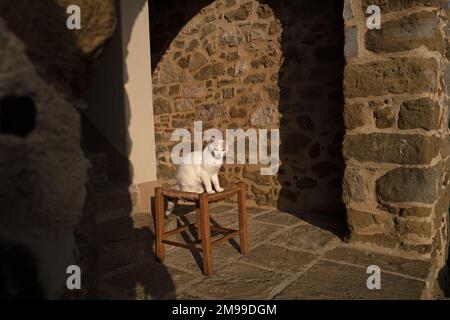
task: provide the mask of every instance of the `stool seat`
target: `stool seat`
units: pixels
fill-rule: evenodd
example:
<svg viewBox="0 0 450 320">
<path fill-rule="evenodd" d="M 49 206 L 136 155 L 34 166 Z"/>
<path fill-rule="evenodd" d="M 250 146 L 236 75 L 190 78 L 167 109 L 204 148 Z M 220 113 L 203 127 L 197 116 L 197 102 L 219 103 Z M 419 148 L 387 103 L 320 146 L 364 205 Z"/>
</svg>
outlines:
<svg viewBox="0 0 450 320">
<path fill-rule="evenodd" d="M 245 196 L 246 185 L 242 182 L 238 184 L 228 185 L 224 187 L 224 191 L 212 194 L 202 193 L 183 192 L 175 189 L 156 188 L 155 193 L 155 252 L 158 259 L 162 262 L 165 258 L 165 244 L 176 246 L 194 251 L 201 251 L 203 254 L 203 274 L 209 276 L 213 274 L 212 259 L 212 246 L 226 241 L 240 235 L 240 248 L 241 254 L 246 254 L 248 250 L 247 212 Z M 164 206 L 164 197 L 196 203 L 196 223 L 184 225 L 173 230 L 165 231 Z M 239 229 L 237 230 L 226 228 L 219 226 L 211 226 L 209 212 L 209 203 L 220 201 L 230 198 L 237 194 L 238 202 L 238 207 Z M 197 238 L 194 244 L 189 244 L 172 241 L 167 239 L 168 236 L 185 231 L 192 228 L 196 230 Z M 211 230 L 221 233 L 223 237 L 212 241 L 211 236 Z M 201 244 L 200 248 L 196 244 Z"/>
<path fill-rule="evenodd" d="M 162 192 L 163 196 L 174 199 L 183 200 L 190 202 L 195 202 L 199 201 L 200 197 L 200 193 L 189 192 L 185 192 L 174 189 L 169 189 L 163 188 Z M 234 184 L 230 184 L 223 187 L 225 191 L 208 194 L 208 202 L 217 202 L 228 198 L 239 192 L 241 186 Z"/>
</svg>

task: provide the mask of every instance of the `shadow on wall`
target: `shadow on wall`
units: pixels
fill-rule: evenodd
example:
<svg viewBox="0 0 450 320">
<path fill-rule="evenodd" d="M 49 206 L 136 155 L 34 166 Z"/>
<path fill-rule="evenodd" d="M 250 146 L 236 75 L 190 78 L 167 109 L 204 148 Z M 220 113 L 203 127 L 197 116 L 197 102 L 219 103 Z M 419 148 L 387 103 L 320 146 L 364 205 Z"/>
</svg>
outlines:
<svg viewBox="0 0 450 320">
<path fill-rule="evenodd" d="M 130 298 L 135 298 L 135 289 L 139 288 L 140 292 L 147 297 L 161 297 L 161 291 L 167 296 L 174 291 L 173 281 L 164 266 L 153 260 L 153 236 L 150 226 L 136 227 L 131 216 L 136 194 L 129 191 L 133 171 L 127 160 L 128 149 L 123 155 L 105 138 L 100 129 L 111 128 L 116 131 L 119 144 L 129 147 L 127 98 L 123 93 L 126 74 L 122 68 L 122 43 L 127 45 L 135 17 L 145 4 L 145 0 L 133 1 L 134 7 L 127 7 L 129 15 L 125 20 L 129 23 L 124 30 L 123 39 L 119 28 L 116 32 L 109 48 L 92 80 L 85 96 L 90 111 L 103 121 L 103 126 L 99 126 L 82 114 L 82 136 L 81 147 L 93 165 L 88 173 L 87 190 L 84 212 L 75 212 L 81 216 L 81 222 L 76 231 L 78 257 L 75 262 L 81 266 L 82 276 L 82 290 L 63 292 L 64 299 L 107 298 L 122 290 Z M 91 70 L 73 32 L 68 32 L 65 26 L 67 16 L 63 7 L 54 1 L 37 1 L 19 0 L 12 3 L 6 0 L 0 0 L 0 15 L 5 21 L 9 29 L 25 44 L 28 57 L 33 63 L 40 77 L 57 89 L 73 106 L 78 104 L 72 100 L 80 97 L 85 89 Z M 39 256 L 33 249 L 0 237 L 0 297 L 4 299 L 37 299 L 46 297 L 46 289 L 56 281 L 64 287 L 67 265 L 56 264 L 60 256 L 71 256 L 75 248 L 57 244 L 49 231 L 48 238 L 53 240 L 50 247 L 39 248 L 40 252 L 57 252 L 54 256 Z M 15 120 L 16 114 L 10 112 L 10 103 L 28 105 L 27 101 L 18 101 L 14 96 L 15 102 L 10 99 L 2 100 L 0 119 L 1 134 L 14 134 L 20 136 L 33 124 Z M 69 166 L 57 174 L 64 177 L 68 191 L 55 190 L 55 195 L 68 195 L 67 203 L 73 202 L 82 191 L 72 192 L 76 172 Z M 140 262 L 147 258 L 146 270 L 129 275 L 117 272 L 122 267 Z M 10 186 L 12 191 L 16 185 L 28 186 L 26 182 L 17 177 Z M 52 207 L 59 199 L 49 198 L 38 199 Z M 59 140 L 57 136 L 48 135 L 47 142 L 57 146 Z M 13 198 L 7 211 L 14 212 L 14 206 L 23 205 Z M 80 130 L 78 121 L 66 130 Z M 41 264 L 52 265 L 54 270 L 41 269 Z M 39 283 L 38 279 L 42 279 L 42 273 L 49 282 Z M 27 174 L 40 168 L 27 167 Z M 29 200 L 19 194 L 22 202 Z M 98 88 L 97 92 L 89 92 L 94 87 Z M 36 96 L 48 94 L 37 92 Z M 115 292 L 108 291 L 110 285 Z"/>
<path fill-rule="evenodd" d="M 248 166 L 224 165 L 224 177 L 232 182 L 242 179 L 250 183 L 251 197 L 258 204 L 265 205 L 269 204 L 341 235 L 346 231 L 345 207 L 342 202 L 342 182 L 344 167 L 342 152 L 342 142 L 344 133 L 343 114 L 343 84 L 344 54 L 343 1 L 317 0 L 292 1 L 284 0 L 268 0 L 252 1 L 249 7 L 245 1 L 231 1 L 217 2 L 204 0 L 186 4 L 182 1 L 171 0 L 167 1 L 152 1 L 151 20 L 152 70 L 157 72 L 154 90 L 156 124 L 158 137 L 162 144 L 158 149 L 159 177 L 169 183 L 173 181 L 175 169 L 169 162 L 167 149 L 171 147 L 167 132 L 175 128 L 191 127 L 193 120 L 201 120 L 208 126 L 248 129 L 250 125 L 257 128 L 262 121 L 268 119 L 271 127 L 276 125 L 264 111 L 266 106 L 277 105 L 281 119 L 279 124 L 281 141 L 280 154 L 281 166 L 277 177 L 262 177 Z M 222 44 L 221 31 L 237 30 L 235 39 L 232 32 L 227 33 L 237 43 Z M 251 28 L 269 29 L 266 42 L 257 47 L 260 33 Z M 273 18 L 279 22 L 281 37 L 279 43 L 274 36 L 280 31 L 272 23 Z M 189 67 L 190 59 L 205 67 L 196 73 L 197 67 Z M 279 70 L 275 70 L 278 62 L 280 43 L 283 60 Z M 189 55 L 195 51 L 201 52 L 199 62 Z M 216 44 L 216 50 L 208 50 L 207 41 Z M 218 14 L 211 18 L 206 14 L 217 10 Z M 189 32 L 179 33 L 184 26 L 189 26 Z M 187 88 L 187 92 L 178 92 L 180 85 Z M 278 85 L 280 91 L 275 93 L 273 85 Z M 188 70 L 186 78 L 180 68 Z M 206 86 L 207 93 L 202 95 L 202 89 Z M 198 46 L 198 36 L 203 46 Z M 185 106 L 193 106 L 193 111 Z M 233 56 L 233 50 L 239 53 Z M 195 93 L 191 88 L 199 89 Z M 159 65 L 163 58 L 164 64 Z"/>
<path fill-rule="evenodd" d="M 73 247 L 68 247 L 64 241 L 72 240 L 73 223 L 81 214 L 81 201 L 84 197 L 84 190 L 80 191 L 84 181 L 84 162 L 74 140 L 77 136 L 79 128 L 72 109 L 66 109 L 69 105 L 61 96 L 69 99 L 79 93 L 79 87 L 75 80 L 87 74 L 88 65 L 77 45 L 75 36 L 59 26 L 65 26 L 65 12 L 53 1 L 14 1 L 0 0 L 0 15 L 7 28 L 0 26 L 2 33 L 10 32 L 24 44 L 26 59 L 34 64 L 33 68 L 12 66 L 13 72 L 2 74 L 3 82 L 2 88 L 11 91 L 11 96 L 0 96 L 0 131 L 2 148 L 2 180 L 8 188 L 8 192 L 1 191 L 1 215 L 7 222 L 3 224 L 0 236 L 0 299 L 29 299 L 54 298 L 62 291 L 58 285 L 65 276 L 67 264 L 72 263 Z M 11 48 L 12 37 L 2 38 L 1 51 Z M 9 63 L 11 52 L 1 53 L 5 67 Z M 22 47 L 13 47 L 21 62 Z M 54 86 L 61 95 L 57 95 L 54 90 L 41 84 L 41 80 L 50 86 Z M 61 190 L 61 176 L 66 178 L 67 187 Z M 11 172 L 11 177 L 3 176 L 4 172 Z M 35 70 L 41 79 L 35 79 Z M 23 75 L 30 75 L 28 79 L 22 79 Z M 59 161 L 53 169 L 48 168 Z M 54 257 L 47 253 L 53 251 Z M 4 157 L 5 153 L 12 157 Z M 13 150 L 7 146 L 14 146 Z M 42 279 L 49 280 L 42 283 Z"/>
<path fill-rule="evenodd" d="M 279 209 L 293 214 L 322 227 L 336 232 L 342 236 L 346 230 L 345 209 L 341 199 L 344 164 L 342 153 L 342 142 L 345 131 L 343 120 L 343 93 L 344 49 L 343 8 L 343 1 L 314 0 L 296 1 L 285 1 L 263 0 L 259 2 L 269 5 L 282 27 L 281 43 L 284 60 L 279 72 L 278 84 L 280 88 L 279 111 L 281 115 L 280 130 L 281 145 L 280 150 L 281 166 L 277 177 L 281 187 L 278 203 Z"/>
<path fill-rule="evenodd" d="M 181 29 L 188 23 L 204 8 L 215 0 L 199 0 L 186 2 L 185 0 L 168 0 L 164 1 L 154 0 L 149 0 L 150 18 L 150 23 L 152 23 L 150 30 L 151 46 L 151 58 L 152 72 L 155 70 L 161 59 L 166 52 L 172 42 L 177 36 Z M 157 24 L 152 24 L 156 21 L 161 22 Z M 174 8 L 178 8 L 178 10 L 174 10 Z"/>
<path fill-rule="evenodd" d="M 134 212 L 137 199 L 137 192 L 131 188 L 133 179 L 133 168 L 128 160 L 132 146 L 128 131 L 130 116 L 129 100 L 124 87 L 128 81 L 128 73 L 123 67 L 132 30 L 137 17 L 148 0 L 126 1 L 126 9 L 122 7 L 125 1 L 116 0 L 116 6 L 118 13 L 118 26 L 105 52 L 86 94 L 86 100 L 89 104 L 87 116 L 83 116 L 83 144 L 87 154 L 92 156 L 93 166 L 91 170 L 88 197 L 86 204 L 84 224 L 79 233 L 86 252 L 84 262 L 89 271 L 87 298 L 153 299 L 174 298 L 175 288 L 171 277 L 164 265 L 156 261 L 153 252 L 154 236 L 153 225 L 148 223 L 148 213 L 143 215 L 147 223 L 139 223 L 137 215 L 143 217 L 139 212 Z"/>
</svg>

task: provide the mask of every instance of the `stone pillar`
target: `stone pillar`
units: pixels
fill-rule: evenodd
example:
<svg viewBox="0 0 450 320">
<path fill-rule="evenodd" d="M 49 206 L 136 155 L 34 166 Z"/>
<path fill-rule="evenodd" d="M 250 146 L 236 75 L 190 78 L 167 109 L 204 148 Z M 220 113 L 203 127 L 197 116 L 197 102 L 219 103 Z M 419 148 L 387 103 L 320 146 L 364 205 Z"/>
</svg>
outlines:
<svg viewBox="0 0 450 320">
<path fill-rule="evenodd" d="M 436 274 L 444 265 L 447 251 L 448 207 L 448 170 L 449 166 L 448 117 L 446 86 L 443 75 L 446 59 L 445 25 L 446 7 L 445 1 L 414 1 L 346 0 L 344 10 L 346 42 L 345 46 L 346 64 L 344 79 L 345 106 L 344 115 L 346 130 L 343 151 L 346 163 L 343 198 L 347 209 L 350 241 L 394 254 L 417 259 L 427 259 L 433 265 L 430 280 L 436 279 Z M 366 12 L 369 5 L 378 5 L 381 9 L 381 29 L 368 30 L 366 21 L 369 16 Z"/>
</svg>

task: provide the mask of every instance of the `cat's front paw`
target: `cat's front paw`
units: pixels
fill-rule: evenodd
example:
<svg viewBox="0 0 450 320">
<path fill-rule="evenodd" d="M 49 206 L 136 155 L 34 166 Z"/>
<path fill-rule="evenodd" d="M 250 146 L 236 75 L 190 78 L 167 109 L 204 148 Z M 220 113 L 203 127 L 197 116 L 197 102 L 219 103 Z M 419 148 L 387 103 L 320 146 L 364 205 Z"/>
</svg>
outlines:
<svg viewBox="0 0 450 320">
<path fill-rule="evenodd" d="M 224 188 L 219 187 L 215 189 L 217 190 L 215 191 L 219 192 L 223 192 L 224 190 Z"/>
<path fill-rule="evenodd" d="M 207 190 L 208 195 L 209 194 L 212 194 L 217 193 L 213 190 Z"/>
</svg>

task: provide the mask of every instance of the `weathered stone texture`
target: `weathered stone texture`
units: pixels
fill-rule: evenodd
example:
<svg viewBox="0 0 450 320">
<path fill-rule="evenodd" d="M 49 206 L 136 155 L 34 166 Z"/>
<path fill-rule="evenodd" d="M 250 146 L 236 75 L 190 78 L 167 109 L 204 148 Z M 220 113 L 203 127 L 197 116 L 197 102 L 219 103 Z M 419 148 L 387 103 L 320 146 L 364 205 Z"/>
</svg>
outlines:
<svg viewBox="0 0 450 320">
<path fill-rule="evenodd" d="M 96 1 L 82 0 L 33 1 L 21 0 L 13 3 L 7 0 L 1 0 L 0 5 L 0 15 L 5 21 L 9 29 L 21 40 L 27 44 L 27 54 L 35 66 L 39 75 L 67 95 L 79 95 L 87 85 L 94 66 L 104 47 L 105 42 L 110 38 L 115 29 L 116 23 L 116 10 L 114 0 Z M 69 32 L 66 27 L 66 8 L 70 5 L 78 5 L 81 10 L 83 27 L 81 31 Z M 34 23 L 29 23 L 31 18 Z"/>
<path fill-rule="evenodd" d="M 357 230 L 366 229 L 371 227 L 380 230 L 382 230 L 384 224 L 388 221 L 387 217 L 367 212 L 350 209 L 347 212 L 347 221 L 351 230 Z"/>
<path fill-rule="evenodd" d="M 395 116 L 393 111 L 392 108 L 387 107 L 376 111 L 374 111 L 374 116 L 376 121 L 375 121 L 377 128 L 383 129 L 392 127 L 395 121 Z"/>
<path fill-rule="evenodd" d="M 390 21 L 381 24 L 381 30 L 369 30 L 366 34 L 366 43 L 367 49 L 376 52 L 398 52 L 410 50 L 424 46 L 433 51 L 444 53 L 445 49 L 445 43 L 439 28 L 437 13 L 436 11 L 425 11 L 416 13 Z"/>
<path fill-rule="evenodd" d="M 393 12 L 415 7 L 424 7 L 443 8 L 447 8 L 446 0 L 387 0 L 389 1 L 383 0 L 363 0 L 363 9 L 365 10 L 372 5 L 376 5 L 380 7 L 382 13 Z"/>
<path fill-rule="evenodd" d="M 438 165 L 429 169 L 411 168 L 398 168 L 388 172 L 377 180 L 377 193 L 380 200 L 386 202 L 420 202 L 430 204 L 437 200 L 439 196 L 442 173 L 442 166 Z"/>
<path fill-rule="evenodd" d="M 368 161 L 380 163 L 415 164 L 429 164 L 439 153 L 440 141 L 438 137 L 409 134 L 395 134 L 374 133 L 370 134 L 362 134 L 348 135 L 344 143 L 344 156 L 348 158 L 360 161 Z"/>
<path fill-rule="evenodd" d="M 391 274 L 382 273 L 383 285 L 382 290 L 369 290 L 365 284 L 367 280 L 366 267 L 362 268 L 345 264 L 341 264 L 330 261 L 321 261 L 316 264 L 304 274 L 288 286 L 284 291 L 277 295 L 276 299 L 310 299 L 314 300 L 327 299 L 342 299 L 349 300 L 362 299 L 366 300 L 389 299 L 394 299 L 409 300 L 420 299 L 422 291 L 425 286 L 425 282 L 396 276 Z M 342 291 L 341 288 L 348 286 L 349 285 L 354 289 Z"/>
<path fill-rule="evenodd" d="M 439 129 L 440 111 L 440 107 L 438 103 L 428 98 L 424 98 L 422 99 L 405 101 L 400 108 L 398 120 L 398 125 L 399 129 L 414 129 L 419 128 L 427 130 Z"/>
<path fill-rule="evenodd" d="M 65 15 L 66 1 L 18 1 L 13 4 L 9 1 L 0 1 L 0 123 L 0 173 L 3 182 L 0 194 L 0 205 L 2 212 L 0 219 L 2 241 L 18 243 L 27 248 L 26 258 L 34 259 L 36 265 L 23 265 L 39 276 L 39 298 L 60 298 L 66 278 L 65 269 L 75 261 L 75 247 L 74 230 L 80 221 L 85 203 L 88 162 L 80 146 L 81 136 L 80 115 L 76 107 L 81 105 L 79 101 L 74 101 L 88 82 L 92 67 L 106 40 L 115 28 L 114 6 L 112 1 L 96 2 L 74 1 L 70 4 L 78 4 L 88 13 L 85 17 L 86 29 L 76 36 L 70 35 L 65 28 Z M 24 292 L 9 292 L 13 296 Z M 31 287 L 38 284 L 29 283 Z M 1 261 L 7 264 L 12 261 Z"/>
<path fill-rule="evenodd" d="M 447 22 L 444 12 L 447 8 L 447 1 L 437 0 L 390 1 L 376 0 L 351 1 L 345 1 L 344 11 L 347 33 L 347 63 L 344 75 L 344 92 L 346 100 L 344 118 L 347 131 L 344 141 L 344 154 L 347 164 L 343 186 L 343 199 L 347 206 L 347 215 L 350 231 L 349 241 L 372 246 L 401 255 L 426 258 L 429 269 L 427 273 L 428 279 L 434 279 L 445 262 L 441 230 L 449 228 L 442 216 L 448 214 L 448 201 L 447 197 L 448 179 L 445 159 L 449 156 L 448 129 L 443 119 L 448 113 L 445 94 L 448 75 L 441 79 L 448 58 L 447 43 L 441 28 Z M 356 35 L 350 29 L 364 24 L 369 14 L 365 10 L 372 5 L 380 6 L 382 15 L 381 29 L 359 30 L 364 41 L 357 41 L 357 52 L 354 42 Z M 355 13 L 362 8 L 363 17 Z"/>
<path fill-rule="evenodd" d="M 351 64 L 346 67 L 344 78 L 344 88 L 345 96 L 349 98 L 369 96 L 379 96 L 389 94 L 435 92 L 437 88 L 437 64 L 435 59 L 429 58 L 393 58 L 391 59 L 363 64 Z"/>
<path fill-rule="evenodd" d="M 261 177 L 258 166 L 255 170 L 239 169 L 226 165 L 220 177 L 222 181 L 234 181 L 243 180 L 249 184 L 249 201 L 262 205 L 287 205 L 293 212 L 295 207 L 314 211 L 331 212 L 342 211 L 340 178 L 343 170 L 343 161 L 340 149 L 343 131 L 341 79 L 344 60 L 342 49 L 344 41 L 339 5 L 319 4 L 313 1 L 302 3 L 283 0 L 276 4 L 267 4 L 254 0 L 244 1 L 205 1 L 197 7 L 186 6 L 184 12 L 167 4 L 162 4 L 151 20 L 152 62 L 154 66 L 153 74 L 155 127 L 157 132 L 170 132 L 176 128 L 192 128 L 194 120 L 203 120 L 204 128 L 280 129 L 282 167 L 274 180 Z M 170 157 L 170 135 L 158 142 L 157 157 L 162 165 L 159 177 L 173 184 Z M 167 17 L 179 17 L 179 21 L 167 22 Z M 320 18 L 331 22 L 326 24 L 319 23 Z M 318 201 L 325 193 L 327 200 Z M 324 112 L 316 110 L 320 105 Z"/>
<path fill-rule="evenodd" d="M 371 118 L 368 110 L 363 104 L 359 103 L 350 103 L 345 106 L 344 113 L 344 122 L 347 129 L 350 130 L 355 129 L 359 127 L 362 127 L 370 123 Z"/>
</svg>

